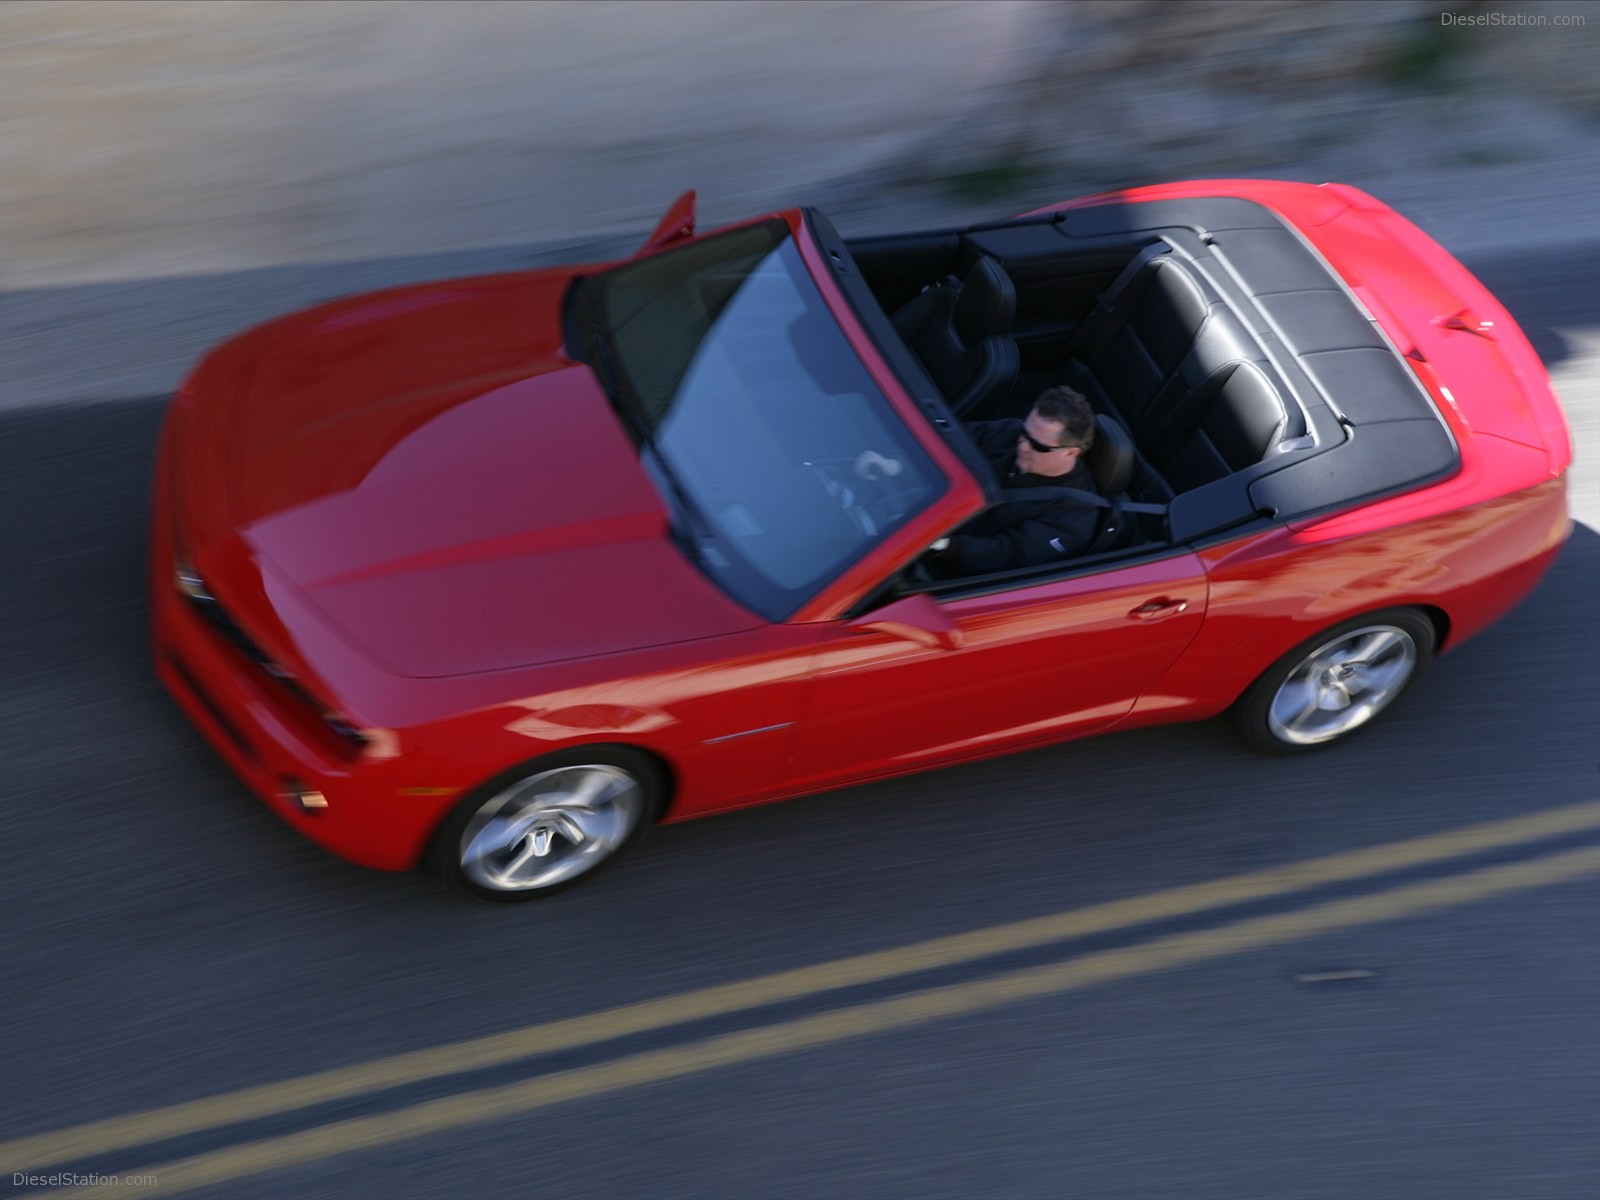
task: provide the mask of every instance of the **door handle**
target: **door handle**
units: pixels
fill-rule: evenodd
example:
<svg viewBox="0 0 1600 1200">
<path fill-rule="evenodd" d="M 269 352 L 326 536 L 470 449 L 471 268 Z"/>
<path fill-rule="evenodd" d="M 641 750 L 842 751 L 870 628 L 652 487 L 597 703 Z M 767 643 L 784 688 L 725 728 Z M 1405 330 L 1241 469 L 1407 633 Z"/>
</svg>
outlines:
<svg viewBox="0 0 1600 1200">
<path fill-rule="evenodd" d="M 1187 599 L 1175 599 L 1164 597 L 1156 597 L 1131 610 L 1128 614 L 1130 618 L 1147 621 L 1161 620 L 1178 615 L 1186 611 L 1189 606 Z"/>
</svg>

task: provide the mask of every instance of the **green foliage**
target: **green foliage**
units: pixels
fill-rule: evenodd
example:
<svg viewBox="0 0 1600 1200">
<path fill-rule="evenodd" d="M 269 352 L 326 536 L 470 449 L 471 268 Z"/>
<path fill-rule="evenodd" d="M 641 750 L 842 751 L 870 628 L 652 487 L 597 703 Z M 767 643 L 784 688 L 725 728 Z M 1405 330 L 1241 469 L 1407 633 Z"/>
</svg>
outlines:
<svg viewBox="0 0 1600 1200">
<path fill-rule="evenodd" d="M 1452 86 L 1451 70 L 1470 50 L 1470 39 L 1462 28 L 1442 24 L 1436 12 L 1409 23 L 1403 35 L 1398 36 L 1381 73 L 1391 81 L 1403 84 L 1444 88 Z"/>
<path fill-rule="evenodd" d="M 1014 197 L 1029 190 L 1040 182 L 1050 171 L 1042 164 L 1022 156 L 994 160 L 944 177 L 938 181 L 955 196 L 963 200 L 980 201 Z"/>
<path fill-rule="evenodd" d="M 1433 165 L 1444 167 L 1477 167 L 1498 166 L 1528 160 L 1534 156 L 1528 150 L 1518 147 L 1500 144 L 1462 148 L 1435 156 Z"/>
</svg>

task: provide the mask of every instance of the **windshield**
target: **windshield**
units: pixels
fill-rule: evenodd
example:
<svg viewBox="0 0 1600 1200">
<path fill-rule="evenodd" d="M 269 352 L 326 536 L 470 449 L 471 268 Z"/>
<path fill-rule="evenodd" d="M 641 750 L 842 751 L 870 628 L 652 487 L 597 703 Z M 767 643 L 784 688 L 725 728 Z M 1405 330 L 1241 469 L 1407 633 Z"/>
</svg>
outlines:
<svg viewBox="0 0 1600 1200">
<path fill-rule="evenodd" d="M 640 446 L 643 461 L 672 507 L 680 544 L 735 599 L 772 620 L 783 619 L 942 491 L 946 482 L 874 384 L 813 283 L 785 222 L 774 220 L 643 259 L 585 281 L 578 338 Z"/>
</svg>

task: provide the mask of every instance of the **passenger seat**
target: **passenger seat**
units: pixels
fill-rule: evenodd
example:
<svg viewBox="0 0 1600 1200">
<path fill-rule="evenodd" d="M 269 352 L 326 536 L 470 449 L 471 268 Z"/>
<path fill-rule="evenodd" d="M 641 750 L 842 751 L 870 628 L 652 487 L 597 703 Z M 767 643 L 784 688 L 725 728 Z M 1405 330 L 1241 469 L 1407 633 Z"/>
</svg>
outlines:
<svg viewBox="0 0 1600 1200">
<path fill-rule="evenodd" d="M 1011 335 L 1016 311 L 1016 291 L 1013 282 L 995 259 L 986 256 L 977 261 L 959 285 L 953 279 L 930 286 L 891 316 L 898 334 L 914 352 L 959 418 L 992 413 L 1014 387 L 1020 368 L 1020 353 Z"/>
<path fill-rule="evenodd" d="M 1305 417 L 1298 404 L 1286 402 L 1274 382 L 1260 346 L 1221 299 L 1212 299 L 1184 261 L 1151 248 L 1140 255 L 1078 328 L 1068 345 L 1065 381 L 1089 397 L 1092 406 L 1121 420 L 1137 451 L 1131 491 L 1136 499 L 1163 501 L 1249 467 L 1306 435 Z"/>
</svg>

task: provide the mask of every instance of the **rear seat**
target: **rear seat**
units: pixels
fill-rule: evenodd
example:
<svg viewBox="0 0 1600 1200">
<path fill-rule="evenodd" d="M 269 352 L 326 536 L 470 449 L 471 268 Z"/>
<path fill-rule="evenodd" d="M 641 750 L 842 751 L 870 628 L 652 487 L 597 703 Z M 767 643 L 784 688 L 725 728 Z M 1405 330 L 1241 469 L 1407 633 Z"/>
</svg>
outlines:
<svg viewBox="0 0 1600 1200">
<path fill-rule="evenodd" d="M 1132 271 L 1119 278 L 1070 339 L 1064 381 L 1086 394 L 1095 408 L 1116 416 L 1127 427 L 1140 454 L 1132 489 L 1138 499 L 1163 500 L 1247 468 L 1307 433 L 1299 405 L 1284 402 L 1255 340 L 1221 300 L 1212 300 L 1185 264 L 1173 256 L 1147 251 Z"/>
</svg>

